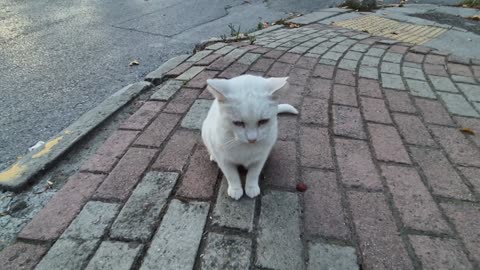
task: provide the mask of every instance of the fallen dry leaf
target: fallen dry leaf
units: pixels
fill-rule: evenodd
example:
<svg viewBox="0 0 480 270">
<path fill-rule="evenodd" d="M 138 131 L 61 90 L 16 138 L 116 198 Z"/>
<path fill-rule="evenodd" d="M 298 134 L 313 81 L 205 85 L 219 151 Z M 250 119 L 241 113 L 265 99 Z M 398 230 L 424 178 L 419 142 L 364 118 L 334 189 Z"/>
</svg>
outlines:
<svg viewBox="0 0 480 270">
<path fill-rule="evenodd" d="M 400 33 L 393 31 L 392 30 L 391 34 L 396 35 L 398 35 Z"/>
<path fill-rule="evenodd" d="M 287 27 L 290 28 L 298 28 L 301 26 L 298 24 L 292 23 L 288 23 Z"/>
<path fill-rule="evenodd" d="M 464 133 L 470 134 L 471 135 L 475 135 L 475 132 L 470 128 L 461 128 L 460 131 Z"/>
<path fill-rule="evenodd" d="M 369 33 L 369 31 L 365 29 L 363 30 L 362 31 L 362 32 L 367 33 Z"/>
<path fill-rule="evenodd" d="M 262 22 L 262 29 L 266 28 L 270 26 L 268 22 Z"/>
<path fill-rule="evenodd" d="M 480 14 L 476 14 L 478 15 L 475 15 L 467 17 L 469 19 L 477 21 L 480 21 Z"/>
<path fill-rule="evenodd" d="M 128 66 L 135 66 L 140 64 L 138 60 L 134 60 L 128 64 L 130 65 Z"/>
</svg>

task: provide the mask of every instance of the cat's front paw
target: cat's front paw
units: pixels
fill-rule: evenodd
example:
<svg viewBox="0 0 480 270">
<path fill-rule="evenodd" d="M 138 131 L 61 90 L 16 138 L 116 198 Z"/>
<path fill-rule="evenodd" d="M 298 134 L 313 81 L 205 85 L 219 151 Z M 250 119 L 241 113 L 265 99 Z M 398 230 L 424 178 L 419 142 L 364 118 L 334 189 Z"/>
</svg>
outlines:
<svg viewBox="0 0 480 270">
<path fill-rule="evenodd" d="M 240 186 L 240 188 L 236 188 L 228 187 L 228 188 L 227 192 L 230 197 L 236 200 L 239 200 L 243 195 L 243 190 Z"/>
<path fill-rule="evenodd" d="M 245 193 L 246 193 L 248 197 L 253 198 L 259 195 L 260 193 L 260 189 L 258 185 L 249 185 L 245 186 Z"/>
</svg>

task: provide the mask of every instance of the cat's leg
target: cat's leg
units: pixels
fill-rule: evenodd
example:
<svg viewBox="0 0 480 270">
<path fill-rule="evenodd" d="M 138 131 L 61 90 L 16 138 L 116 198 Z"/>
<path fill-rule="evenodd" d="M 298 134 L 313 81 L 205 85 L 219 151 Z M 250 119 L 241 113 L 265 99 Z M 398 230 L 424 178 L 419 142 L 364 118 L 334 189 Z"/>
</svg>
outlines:
<svg viewBox="0 0 480 270">
<path fill-rule="evenodd" d="M 240 199 L 242 197 L 243 193 L 243 188 L 242 188 L 240 176 L 238 172 L 237 166 L 234 165 L 230 163 L 219 162 L 218 164 L 219 166 L 226 178 L 228 183 L 228 187 L 227 192 L 230 197 L 236 200 Z"/>
<path fill-rule="evenodd" d="M 260 194 L 259 181 L 260 174 L 264 164 L 264 162 L 257 162 L 253 164 L 248 168 L 247 176 L 246 177 L 245 192 L 250 198 L 254 198 Z"/>
</svg>

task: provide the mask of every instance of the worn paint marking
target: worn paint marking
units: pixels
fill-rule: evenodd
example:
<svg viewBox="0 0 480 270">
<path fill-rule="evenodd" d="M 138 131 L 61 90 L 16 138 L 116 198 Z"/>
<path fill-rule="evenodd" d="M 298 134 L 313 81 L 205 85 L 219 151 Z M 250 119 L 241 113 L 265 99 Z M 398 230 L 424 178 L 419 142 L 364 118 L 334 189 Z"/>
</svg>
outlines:
<svg viewBox="0 0 480 270">
<path fill-rule="evenodd" d="M 51 140 L 45 144 L 44 148 L 40 151 L 31 157 L 34 158 L 38 158 L 42 156 L 43 156 L 51 151 L 53 147 L 59 143 L 63 138 L 63 136 L 60 136 L 56 138 Z"/>
<path fill-rule="evenodd" d="M 16 163 L 9 168 L 1 172 L 0 173 L 0 182 L 7 182 L 18 177 L 19 176 L 24 172 L 26 167 L 17 163 Z"/>
</svg>

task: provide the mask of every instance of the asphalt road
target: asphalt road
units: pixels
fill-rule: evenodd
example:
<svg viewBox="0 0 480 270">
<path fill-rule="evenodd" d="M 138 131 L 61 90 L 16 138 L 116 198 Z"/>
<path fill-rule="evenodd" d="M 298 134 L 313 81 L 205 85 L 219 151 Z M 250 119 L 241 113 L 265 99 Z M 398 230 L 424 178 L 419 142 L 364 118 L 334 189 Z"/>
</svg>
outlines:
<svg viewBox="0 0 480 270">
<path fill-rule="evenodd" d="M 28 148 L 40 140 L 46 141 L 74 121 L 81 115 L 127 84 L 140 80 L 148 73 L 173 56 L 191 52 L 196 43 L 207 38 L 229 33 L 228 23 L 240 25 L 242 30 L 254 29 L 259 21 L 271 21 L 285 17 L 290 12 L 307 12 L 336 5 L 334 0 L 277 0 L 273 1 L 209 0 L 180 1 L 176 0 L 41 0 L 2 0 L 0 4 L 0 170 L 5 168 L 14 161 L 16 157 L 25 154 Z M 135 59 L 140 62 L 140 66 L 128 67 L 128 63 Z"/>
</svg>

